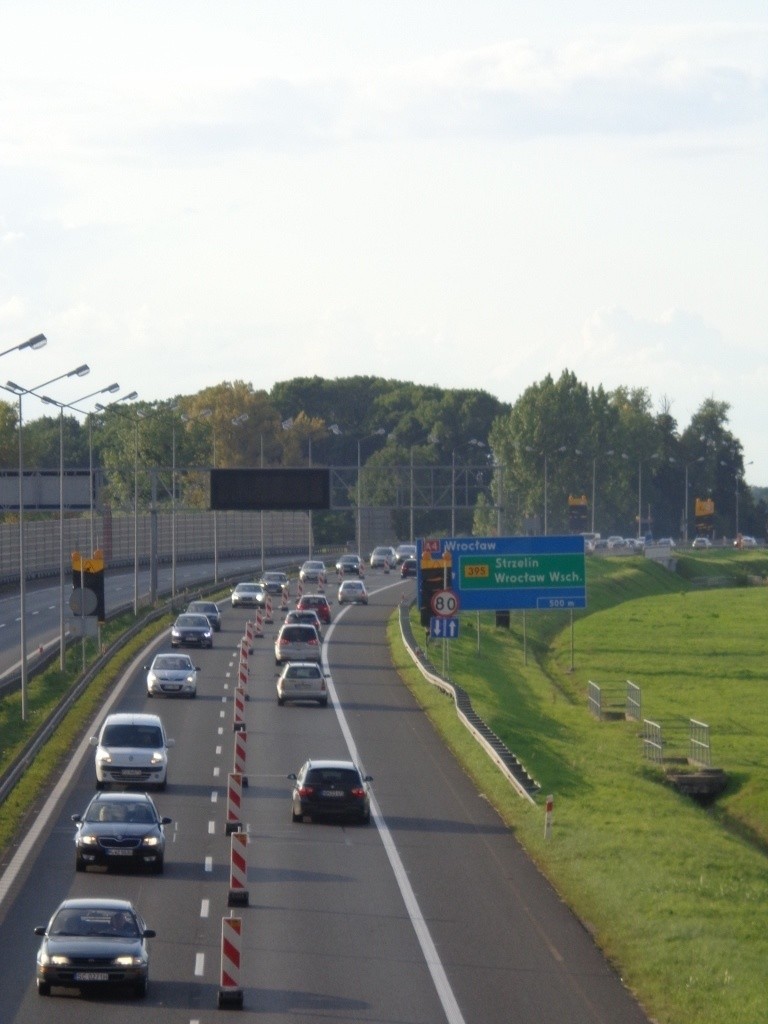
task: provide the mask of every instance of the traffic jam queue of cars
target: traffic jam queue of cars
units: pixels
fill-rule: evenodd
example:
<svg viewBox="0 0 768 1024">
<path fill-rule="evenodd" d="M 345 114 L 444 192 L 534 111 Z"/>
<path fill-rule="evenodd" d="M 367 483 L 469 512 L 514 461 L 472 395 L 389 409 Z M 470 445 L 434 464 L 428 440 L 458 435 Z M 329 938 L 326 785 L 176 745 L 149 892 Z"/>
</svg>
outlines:
<svg viewBox="0 0 768 1024">
<path fill-rule="evenodd" d="M 95 794 L 81 813 L 73 815 L 76 872 L 134 869 L 154 875 L 164 874 L 166 851 L 165 829 L 173 820 L 159 811 L 149 791 L 165 792 L 169 777 L 169 753 L 176 741 L 167 735 L 161 715 L 142 712 L 109 713 L 90 742 L 94 749 Z M 53 989 L 126 990 L 138 998 L 146 996 L 149 978 L 149 940 L 157 935 L 129 899 L 95 896 L 64 900 L 35 932 L 41 941 L 36 955 L 36 987 L 40 996 L 50 996 Z M 328 576 L 324 562 L 312 559 L 304 563 L 299 574 L 300 593 L 292 609 L 287 609 L 274 637 L 277 704 L 315 704 L 323 708 L 329 704 L 327 677 L 321 662 L 322 634 L 332 618 L 331 604 L 324 591 Z M 369 777 L 353 761 L 310 758 L 295 772 L 289 773 L 292 822 L 327 818 L 366 825 L 371 821 Z M 168 650 L 159 650 L 144 667 L 147 698 L 195 698 L 201 668 L 183 648 L 210 649 L 223 628 L 221 609 L 215 601 L 193 600 L 175 620 L 168 634 Z M 231 608 L 264 609 L 270 596 L 284 608 L 292 587 L 286 572 L 268 571 L 257 582 L 241 581 L 231 590 Z M 365 562 L 357 555 L 344 555 L 337 561 L 338 604 L 368 604 L 368 591 L 364 582 Z M 369 566 L 387 571 L 401 564 L 407 576 L 414 556 L 409 545 L 407 550 L 379 547 L 371 554 Z"/>
</svg>

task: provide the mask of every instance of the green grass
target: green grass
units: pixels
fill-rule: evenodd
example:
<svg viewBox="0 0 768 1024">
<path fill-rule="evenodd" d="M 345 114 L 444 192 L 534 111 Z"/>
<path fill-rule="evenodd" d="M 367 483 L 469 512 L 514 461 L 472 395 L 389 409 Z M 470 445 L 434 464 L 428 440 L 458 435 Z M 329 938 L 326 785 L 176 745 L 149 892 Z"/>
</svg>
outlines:
<svg viewBox="0 0 768 1024">
<path fill-rule="evenodd" d="M 455 752 L 563 896 L 583 920 L 650 1013 L 659 1022 L 698 1024 L 768 1021 L 764 984 L 768 945 L 768 765 L 764 756 L 768 709 L 760 673 L 766 634 L 767 587 L 741 588 L 748 576 L 766 575 L 768 560 L 761 553 L 704 552 L 680 556 L 678 575 L 638 558 L 588 560 L 588 611 L 574 614 L 573 648 L 569 613 L 513 613 L 510 630 L 496 629 L 491 615 L 481 615 L 479 646 L 474 612 L 462 616 L 461 639 L 450 644 L 449 675 L 469 692 L 476 709 L 543 786 L 536 808 L 513 796 L 497 772 L 478 764 L 477 746 L 456 721 L 449 703 L 405 665 L 403 674 Z M 664 774 L 643 760 L 639 724 L 624 721 L 598 722 L 586 710 L 586 689 L 589 678 L 605 687 L 622 685 L 628 677 L 642 688 L 644 716 L 660 720 L 670 735 L 684 735 L 688 717 L 710 724 L 715 764 L 728 772 L 728 789 L 713 807 L 704 809 L 666 784 Z M 692 583 L 696 576 L 728 575 L 735 588 L 697 591 Z M 544 839 L 543 800 L 551 792 L 555 799 L 553 836 Z M 431 646 L 434 665 L 442 667 L 442 647 Z"/>
</svg>

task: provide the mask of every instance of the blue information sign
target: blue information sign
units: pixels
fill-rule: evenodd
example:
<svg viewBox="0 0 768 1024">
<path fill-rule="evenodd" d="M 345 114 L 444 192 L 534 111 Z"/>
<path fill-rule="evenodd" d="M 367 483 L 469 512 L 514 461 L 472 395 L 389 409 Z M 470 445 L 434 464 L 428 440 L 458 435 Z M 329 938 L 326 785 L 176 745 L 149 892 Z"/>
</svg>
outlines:
<svg viewBox="0 0 768 1024">
<path fill-rule="evenodd" d="M 454 639 L 458 637 L 459 633 L 459 618 L 433 617 L 430 620 L 430 637 L 435 638 Z"/>
<path fill-rule="evenodd" d="M 441 565 L 444 569 L 447 587 L 456 593 L 462 610 L 551 609 L 586 608 L 586 569 L 583 536 L 537 536 L 535 537 L 443 538 L 416 542 L 419 572 L 433 565 Z"/>
</svg>

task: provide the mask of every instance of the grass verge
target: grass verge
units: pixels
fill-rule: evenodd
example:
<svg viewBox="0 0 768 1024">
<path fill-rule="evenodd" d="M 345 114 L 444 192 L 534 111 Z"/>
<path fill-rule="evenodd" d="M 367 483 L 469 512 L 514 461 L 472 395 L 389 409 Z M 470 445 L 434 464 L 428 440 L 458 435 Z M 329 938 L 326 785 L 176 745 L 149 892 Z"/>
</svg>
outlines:
<svg viewBox="0 0 768 1024">
<path fill-rule="evenodd" d="M 591 611 L 575 619 L 572 635 L 567 613 L 515 616 L 512 630 L 495 629 L 492 616 L 463 616 L 460 641 L 450 643 L 449 675 L 469 692 L 476 710 L 542 784 L 542 798 L 534 809 L 515 796 L 456 719 L 452 702 L 424 681 L 401 648 L 396 622 L 391 623 L 390 638 L 397 668 L 451 749 L 556 888 L 584 922 L 651 1017 L 664 1024 L 726 1024 L 734 1021 L 767 1022 L 763 972 L 768 954 L 768 885 L 765 856 L 767 772 L 760 754 L 768 713 L 759 671 L 760 652 L 765 650 L 766 588 L 693 591 L 688 580 L 635 558 L 612 564 L 599 560 L 587 581 Z M 712 725 L 717 764 L 728 772 L 729 788 L 715 806 L 703 808 L 664 783 L 664 775 L 643 761 L 638 725 L 625 721 L 597 722 L 586 708 L 586 680 L 616 683 L 628 677 L 642 687 L 644 706 L 671 723 L 697 716 Z M 556 797 L 552 839 L 544 839 L 544 795 Z M 441 650 L 433 645 L 434 663 L 441 667 Z"/>
</svg>

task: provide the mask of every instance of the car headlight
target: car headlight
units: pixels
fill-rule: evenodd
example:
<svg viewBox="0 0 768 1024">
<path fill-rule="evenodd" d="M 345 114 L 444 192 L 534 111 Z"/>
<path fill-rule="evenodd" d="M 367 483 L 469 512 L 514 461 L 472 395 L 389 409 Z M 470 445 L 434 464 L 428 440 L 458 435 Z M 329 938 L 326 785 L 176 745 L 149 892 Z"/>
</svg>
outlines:
<svg viewBox="0 0 768 1024">
<path fill-rule="evenodd" d="M 187 676 L 186 682 L 189 684 L 194 684 L 196 680 L 196 677 L 194 673 L 192 673 Z"/>
<path fill-rule="evenodd" d="M 110 754 L 107 750 L 101 750 L 97 753 L 96 758 L 98 763 L 103 765 L 112 763 L 112 758 Z"/>
<path fill-rule="evenodd" d="M 45 952 L 41 952 L 39 956 L 38 961 L 41 966 L 65 966 L 70 964 L 70 958 L 63 955 L 50 955 Z"/>
<path fill-rule="evenodd" d="M 151 756 L 151 764 L 159 764 L 163 763 L 165 759 L 163 753 L 158 751 L 154 751 Z"/>
<path fill-rule="evenodd" d="M 147 682 L 149 686 L 154 686 L 157 681 L 156 675 L 152 672 L 150 672 L 147 678 Z"/>
<path fill-rule="evenodd" d="M 144 961 L 142 957 L 134 955 L 123 955 L 125 956 L 120 956 L 114 959 L 113 963 L 117 966 L 125 967 L 140 966 L 144 964 Z"/>
<path fill-rule="evenodd" d="M 142 840 L 141 846 L 154 847 L 159 844 L 159 838 L 156 836 L 145 836 Z"/>
<path fill-rule="evenodd" d="M 78 841 L 81 845 L 86 846 L 93 846 L 98 845 L 98 841 L 96 837 L 92 835 L 88 834 L 89 835 L 82 835 L 78 837 Z"/>
</svg>

